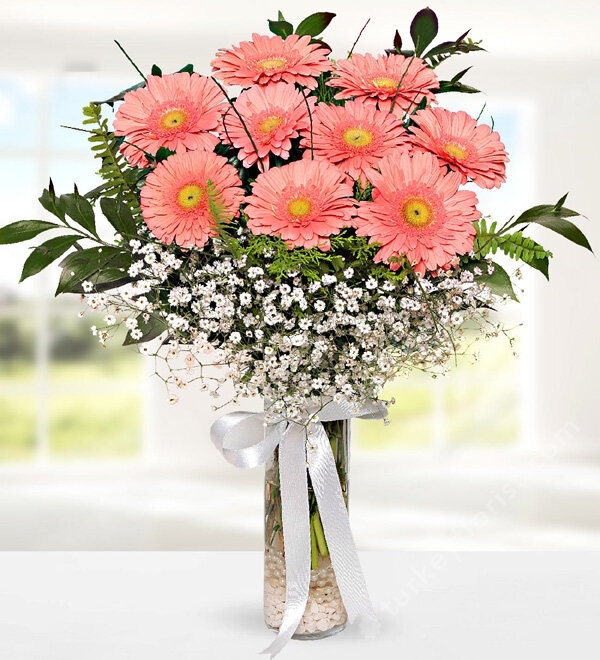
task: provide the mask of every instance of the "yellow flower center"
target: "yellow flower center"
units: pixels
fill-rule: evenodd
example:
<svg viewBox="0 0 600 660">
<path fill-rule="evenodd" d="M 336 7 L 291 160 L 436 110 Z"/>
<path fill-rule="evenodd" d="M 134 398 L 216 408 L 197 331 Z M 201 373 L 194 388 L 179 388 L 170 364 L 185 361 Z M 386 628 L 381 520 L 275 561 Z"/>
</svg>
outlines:
<svg viewBox="0 0 600 660">
<path fill-rule="evenodd" d="M 267 134 L 271 132 L 280 126 L 283 122 L 283 118 L 276 116 L 269 116 L 262 121 L 259 125 L 259 130 Z"/>
<path fill-rule="evenodd" d="M 175 108 L 164 113 L 160 118 L 160 124 L 164 129 L 171 130 L 178 128 L 185 123 L 188 117 L 187 113 L 183 109 Z"/>
<path fill-rule="evenodd" d="M 379 77 L 372 79 L 371 83 L 378 88 L 395 90 L 398 85 L 398 81 L 387 77 Z"/>
<path fill-rule="evenodd" d="M 449 156 L 458 160 L 464 160 L 468 156 L 468 152 L 465 148 L 458 144 L 449 142 L 444 145 L 444 150 Z"/>
<path fill-rule="evenodd" d="M 365 129 L 357 127 L 346 129 L 343 134 L 343 139 L 346 144 L 355 147 L 364 147 L 370 145 L 373 139 L 373 134 L 369 131 Z"/>
<path fill-rule="evenodd" d="M 294 219 L 299 219 L 309 214 L 312 210 L 312 206 L 310 200 L 304 197 L 300 197 L 290 201 L 288 204 L 287 209 L 290 215 L 294 217 Z"/>
<path fill-rule="evenodd" d="M 195 184 L 188 184 L 181 189 L 178 194 L 178 204 L 185 210 L 189 210 L 195 208 L 202 201 L 204 194 L 203 188 Z"/>
<path fill-rule="evenodd" d="M 401 215 L 407 223 L 417 228 L 422 228 L 428 226 L 434 219 L 433 209 L 427 200 L 420 198 L 412 198 L 405 201 L 400 211 Z"/>
<path fill-rule="evenodd" d="M 283 67 L 287 64 L 287 60 L 281 57 L 273 57 L 259 60 L 256 62 L 256 66 L 266 71 L 277 69 Z"/>
</svg>

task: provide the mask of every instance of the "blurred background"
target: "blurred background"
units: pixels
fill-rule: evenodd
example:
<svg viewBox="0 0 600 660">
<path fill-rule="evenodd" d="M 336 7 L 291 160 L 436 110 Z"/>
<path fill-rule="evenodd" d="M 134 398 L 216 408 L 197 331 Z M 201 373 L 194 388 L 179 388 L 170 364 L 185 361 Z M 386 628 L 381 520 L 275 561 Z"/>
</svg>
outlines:
<svg viewBox="0 0 600 660">
<path fill-rule="evenodd" d="M 350 518 L 361 549 L 600 549 L 600 401 L 596 379 L 600 369 L 598 291 L 599 259 L 540 231 L 537 238 L 556 253 L 549 284 L 537 272 L 523 276 L 521 304 L 506 306 L 500 315 L 516 345 L 503 336 L 472 348 L 477 355 L 461 360 L 446 379 L 419 375 L 391 384 L 385 395 L 396 399 L 389 427 L 374 421 L 354 424 Z M 190 386 L 171 407 L 150 361 L 114 342 L 103 350 L 88 329 L 99 321 L 73 296 L 53 299 L 57 268 L 17 285 L 27 246 L 0 246 L 0 550 L 257 549 L 262 547 L 262 470 L 240 471 L 227 464 L 213 448 L 208 435 L 214 401 Z M 181 1 L 172 6 L 153 0 L 138 5 L 106 0 L 100 5 L 64 1 L 2 0 L 0 18 L 0 226 L 18 219 L 45 218 L 36 200 L 51 176 L 59 193 L 94 188 L 96 167 L 84 135 L 60 126 L 81 126 L 81 107 L 137 83 L 137 75 L 112 41 L 117 38 L 144 72 L 155 63 L 168 73 L 190 62 L 204 74 L 215 51 L 267 31 L 267 18 L 275 18 L 279 8 L 293 24 L 316 10 L 339 14 L 325 33 L 336 57 L 344 57 L 367 19 L 372 18 L 355 52 L 379 52 L 390 46 L 397 27 L 408 44 L 408 25 L 423 3 L 410 0 L 393 7 L 387 1 L 305 1 L 299 14 L 297 3 L 229 1 L 221 4 Z M 493 121 L 511 155 L 507 183 L 499 190 L 479 194 L 481 211 L 502 220 L 536 203 L 553 203 L 569 191 L 568 205 L 589 216 L 580 223 L 597 252 L 600 247 L 600 210 L 596 195 L 597 110 L 600 99 L 598 9 L 588 1 L 544 2 L 439 0 L 432 6 L 440 20 L 439 40 L 455 39 L 468 28 L 488 51 L 451 59 L 438 70 L 445 79 L 473 64 L 464 81 L 486 92 L 443 99 L 445 105 Z M 246 408 L 260 409 L 260 401 L 250 401 Z"/>
</svg>

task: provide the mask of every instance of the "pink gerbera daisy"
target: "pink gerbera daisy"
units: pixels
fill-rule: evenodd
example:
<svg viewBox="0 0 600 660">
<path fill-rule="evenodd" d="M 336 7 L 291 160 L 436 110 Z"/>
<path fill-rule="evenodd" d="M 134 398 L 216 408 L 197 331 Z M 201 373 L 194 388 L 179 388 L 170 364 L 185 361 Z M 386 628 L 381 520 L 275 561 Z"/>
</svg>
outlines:
<svg viewBox="0 0 600 660">
<path fill-rule="evenodd" d="M 342 106 L 329 105 L 322 103 L 317 106 L 313 119 L 312 138 L 309 130 L 304 130 L 302 146 L 307 147 L 303 157 L 312 158 L 311 147 L 315 158 L 327 160 L 335 164 L 354 179 L 362 178 L 369 182 L 373 167 L 377 167 L 381 158 L 406 144 L 405 129 L 395 115 L 378 110 L 374 107 L 355 101 Z"/>
<path fill-rule="evenodd" d="M 329 236 L 339 233 L 341 228 L 350 224 L 354 210 L 352 185 L 344 181 L 345 175 L 333 165 L 322 161 L 301 160 L 276 168 L 271 169 L 257 177 L 245 212 L 249 218 L 248 226 L 253 233 L 278 236 L 285 240 L 290 248 L 300 247 L 311 248 L 316 246 L 323 250 L 330 249 Z"/>
<path fill-rule="evenodd" d="M 380 55 L 376 58 L 369 54 L 353 54 L 351 59 L 337 60 L 334 76 L 326 83 L 330 86 L 342 89 L 334 97 L 341 100 L 354 98 L 370 105 L 376 105 L 381 110 L 392 112 L 401 117 L 425 97 L 429 104 L 435 100 L 434 92 L 439 86 L 438 79 L 434 71 L 426 65 L 422 59 L 415 57 L 407 58 L 400 54 Z"/>
<path fill-rule="evenodd" d="M 405 255 L 417 273 L 424 275 L 426 271 L 434 271 L 451 263 L 456 256 L 469 252 L 473 247 L 475 231 L 472 223 L 482 217 L 476 208 L 477 198 L 472 191 L 458 190 L 461 180 L 459 173 L 445 171 L 432 153 L 418 152 L 411 157 L 405 153 L 384 158 L 380 164 L 380 171 L 373 174 L 373 202 L 361 202 L 355 221 L 357 235 L 370 237 L 370 242 L 382 245 L 373 259 L 377 262 L 387 263 L 391 258 Z M 390 265 L 392 270 L 398 270 L 399 263 L 392 261 Z"/>
<path fill-rule="evenodd" d="M 147 176 L 145 184 L 141 191 L 141 205 L 143 218 L 154 235 L 164 244 L 176 243 L 182 247 L 203 246 L 209 237 L 217 235 L 217 223 L 227 222 L 237 213 L 244 198 L 241 182 L 235 168 L 227 163 L 227 159 L 208 151 L 191 151 L 175 154 L 163 161 Z"/>
<path fill-rule="evenodd" d="M 239 157 L 245 167 L 250 167 L 260 159 L 264 170 L 269 168 L 269 152 L 287 159 L 291 148 L 291 139 L 298 137 L 299 131 L 310 126 L 308 107 L 314 107 L 315 99 L 311 97 L 307 99 L 292 85 L 281 82 L 272 85 L 264 86 L 255 86 L 241 93 L 235 103 L 235 108 L 244 120 L 245 128 L 236 113 L 231 109 L 225 116 L 221 135 L 222 139 L 240 148 Z M 246 127 L 252 139 L 247 134 Z"/>
<path fill-rule="evenodd" d="M 160 76 L 148 76 L 146 86 L 127 93 L 116 114 L 114 125 L 115 135 L 126 137 L 121 150 L 132 165 L 144 167 L 148 165 L 144 152 L 154 155 L 163 146 L 173 151 L 205 149 L 212 150 L 219 140 L 211 131 L 217 131 L 226 102 L 225 98 L 218 86 L 211 79 L 196 73 L 191 74 L 183 72 Z"/>
<path fill-rule="evenodd" d="M 301 36 L 293 34 L 284 39 L 279 36 L 265 36 L 254 33 L 251 41 L 244 41 L 230 49 L 220 49 L 211 64 L 216 77 L 228 84 L 248 87 L 256 83 L 262 85 L 282 81 L 289 83 L 298 83 L 310 89 L 315 89 L 317 85 L 316 79 L 321 73 L 331 69 L 331 64 L 327 57 L 327 51 L 318 44 L 311 44 L 311 37 L 307 35 Z"/>
<path fill-rule="evenodd" d="M 418 126 L 411 129 L 413 134 L 411 139 L 414 144 L 433 153 L 442 161 L 461 174 L 463 184 L 470 178 L 478 185 L 484 188 L 499 187 L 506 180 L 505 165 L 509 160 L 503 144 L 498 133 L 485 124 L 477 125 L 477 121 L 463 111 L 454 112 L 441 108 L 428 108 L 416 113 L 413 118 Z"/>
</svg>

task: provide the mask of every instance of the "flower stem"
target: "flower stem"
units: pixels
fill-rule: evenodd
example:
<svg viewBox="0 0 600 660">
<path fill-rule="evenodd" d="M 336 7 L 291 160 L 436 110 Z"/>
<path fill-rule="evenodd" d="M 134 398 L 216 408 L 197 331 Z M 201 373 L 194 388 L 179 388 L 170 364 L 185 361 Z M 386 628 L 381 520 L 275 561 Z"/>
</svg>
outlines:
<svg viewBox="0 0 600 660">
<path fill-rule="evenodd" d="M 318 548 L 319 552 L 322 556 L 328 556 L 329 552 L 325 537 L 319 512 L 316 511 L 312 519 L 312 526 L 314 530 L 314 534 Z"/>
<path fill-rule="evenodd" d="M 318 569 L 318 549 L 316 535 L 314 531 L 314 527 L 311 523 L 310 529 L 311 533 L 311 569 L 315 570 Z"/>
</svg>

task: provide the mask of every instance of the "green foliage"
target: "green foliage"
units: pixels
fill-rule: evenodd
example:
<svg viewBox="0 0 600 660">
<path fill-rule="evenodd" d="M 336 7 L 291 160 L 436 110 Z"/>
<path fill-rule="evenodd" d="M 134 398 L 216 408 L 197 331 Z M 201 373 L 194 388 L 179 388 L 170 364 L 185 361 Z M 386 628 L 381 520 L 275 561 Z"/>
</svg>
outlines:
<svg viewBox="0 0 600 660">
<path fill-rule="evenodd" d="M 368 238 L 354 235 L 347 232 L 343 232 L 330 238 L 331 250 L 335 253 L 340 253 L 344 255 L 347 263 L 345 267 L 351 267 L 355 268 L 360 265 L 366 263 L 370 263 L 380 247 L 376 244 L 370 244 Z"/>
<path fill-rule="evenodd" d="M 438 31 L 438 20 L 436 14 L 430 8 L 426 8 L 419 11 L 412 20 L 410 27 L 410 32 L 415 48 L 415 53 L 419 58 L 425 49 L 436 38 Z"/>
<path fill-rule="evenodd" d="M 438 19 L 434 11 L 427 7 L 417 12 L 410 25 L 410 33 L 414 46 L 414 50 L 402 50 L 403 41 L 398 30 L 394 31 L 393 48 L 386 51 L 388 53 L 399 53 L 406 57 L 417 56 L 422 58 L 431 68 L 435 68 L 444 61 L 454 55 L 483 50 L 480 45 L 480 41 L 476 42 L 467 37 L 470 30 L 468 30 L 455 40 L 442 42 L 425 52 L 426 48 L 432 43 L 438 33 L 439 26 Z M 478 91 L 468 86 L 459 83 L 457 76 L 451 81 L 442 81 L 440 92 L 453 91 L 471 93 Z"/>
<path fill-rule="evenodd" d="M 117 137 L 108 129 L 108 120 L 102 117 L 101 108 L 98 104 L 92 103 L 82 109 L 85 118 L 83 122 L 84 126 L 90 127 L 90 134 L 89 141 L 95 157 L 100 159 L 102 164 L 98 173 L 106 182 L 103 192 L 103 196 L 121 196 L 136 216 L 139 212 L 139 201 L 130 177 L 125 174 L 128 167 L 124 157 L 119 150 L 123 139 Z"/>
<path fill-rule="evenodd" d="M 507 272 L 498 264 L 488 260 L 481 259 L 476 261 L 470 260 L 465 261 L 462 265 L 464 269 L 473 273 L 476 280 L 488 286 L 494 294 L 501 296 L 507 296 L 518 302 L 518 299 L 514 290 L 511 279 Z M 489 274 L 488 269 L 489 264 L 493 267 L 493 272 Z M 476 274 L 476 269 L 481 272 Z"/>
<path fill-rule="evenodd" d="M 301 21 L 295 31 L 296 34 L 301 35 L 308 35 L 312 37 L 316 37 L 321 34 L 330 23 L 336 15 L 336 14 L 328 12 L 319 12 L 310 15 Z"/>
<path fill-rule="evenodd" d="M 81 239 L 81 235 L 62 235 L 51 239 L 34 248 L 26 260 L 23 267 L 20 282 L 40 272 L 60 257 Z"/>
<path fill-rule="evenodd" d="M 107 273 L 117 274 L 124 280 L 127 276 L 127 269 L 131 263 L 131 254 L 114 246 L 95 247 L 77 251 L 68 255 L 61 263 L 62 271 L 55 295 L 66 292 L 73 293 L 83 293 L 82 282 L 89 281 L 96 285 L 95 289 L 100 290 L 97 285 L 102 284 L 106 285 L 103 290 L 114 288 L 119 280 L 106 281 Z M 113 268 L 111 272 L 107 267 Z"/>
<path fill-rule="evenodd" d="M 288 36 L 292 35 L 294 29 L 292 24 L 282 19 L 276 21 L 268 20 L 269 29 L 273 33 L 285 39 Z"/>
<path fill-rule="evenodd" d="M 120 198 L 102 197 L 100 200 L 100 206 L 103 213 L 113 227 L 122 237 L 127 238 L 136 236 L 137 232 L 137 226 L 132 213 L 128 205 Z"/>
<path fill-rule="evenodd" d="M 331 248 L 326 252 L 315 247 L 308 249 L 302 247 L 290 249 L 285 241 L 278 237 L 263 235 L 252 235 L 244 251 L 252 263 L 266 268 L 267 272 L 278 280 L 287 279 L 289 272 L 299 272 L 310 281 L 319 280 L 323 274 L 340 272 L 347 268 L 362 269 L 366 266 L 370 274 L 378 268 L 372 261 L 379 245 L 368 243 L 368 238 L 358 237 L 346 230 L 341 233 L 330 237 Z M 393 273 L 387 265 L 382 265 L 380 276 L 390 279 L 403 279 L 406 273 Z"/>
<path fill-rule="evenodd" d="M 564 207 L 563 205 L 567 196 L 566 194 L 554 205 L 539 205 L 531 208 L 523 213 L 506 228 L 508 229 L 521 225 L 527 225 L 531 223 L 537 224 L 545 227 L 561 235 L 568 240 L 590 251 L 593 251 L 588 240 L 580 229 L 565 218 L 579 216 L 578 212 Z"/>
<path fill-rule="evenodd" d="M 436 68 L 440 64 L 451 56 L 466 53 L 485 50 L 480 45 L 482 41 L 474 41 L 466 37 L 471 30 L 467 30 L 464 34 L 454 41 L 449 41 L 443 42 L 434 47 L 423 55 L 423 59 L 427 61 L 432 68 Z"/>
<path fill-rule="evenodd" d="M 225 247 L 235 258 L 239 258 L 242 254 L 242 250 L 238 240 L 228 232 L 228 225 L 232 219 L 223 200 L 222 196 L 212 182 L 208 179 L 206 189 L 207 201 L 207 205 L 213 217 L 219 236 Z"/>
<path fill-rule="evenodd" d="M 328 105 L 338 105 L 343 106 L 346 101 L 334 99 L 335 95 L 339 90 L 326 84 L 332 77 L 330 72 L 326 72 L 319 75 L 317 79 L 317 89 L 313 92 L 317 99 L 318 103 L 325 103 Z"/>
<path fill-rule="evenodd" d="M 479 93 L 480 90 L 460 82 L 461 78 L 473 67 L 468 67 L 457 74 L 449 81 L 440 81 L 438 93 L 454 92 L 469 93 Z"/>
<path fill-rule="evenodd" d="M 48 189 L 45 189 L 39 199 L 40 204 L 42 205 L 44 209 L 64 222 L 65 218 L 66 210 L 64 206 L 64 201 L 56 197 L 56 196 L 52 179 L 50 179 Z"/>
<path fill-rule="evenodd" d="M 335 16 L 335 14 L 328 12 L 319 12 L 312 14 L 301 21 L 295 30 L 293 24 L 286 20 L 281 11 L 279 11 L 277 20 L 268 20 L 269 30 L 284 39 L 293 34 L 304 36 L 306 35 L 311 37 L 311 44 L 317 44 L 331 51 L 331 47 L 318 37 L 330 23 Z"/>
<path fill-rule="evenodd" d="M 551 252 L 529 237 L 525 236 L 523 232 L 531 223 L 546 227 L 570 241 L 591 251 L 591 247 L 586 237 L 580 229 L 566 218 L 580 215 L 579 213 L 563 206 L 566 199 L 566 194 L 554 205 L 538 205 L 527 210 L 515 219 L 498 228 L 498 222 L 492 222 L 489 226 L 485 218 L 475 223 L 476 233 L 474 248 L 475 255 L 479 258 L 483 258 L 500 250 L 513 259 L 518 260 L 541 272 L 548 280 L 549 274 L 549 260 L 552 256 Z"/>
<path fill-rule="evenodd" d="M 128 331 L 127 335 L 123 343 L 124 346 L 146 342 L 159 337 L 168 327 L 166 322 L 161 317 L 154 315 L 150 315 L 148 320 L 144 320 L 144 315 L 140 314 L 137 318 L 138 325 L 138 329 L 142 332 L 142 336 L 138 339 L 133 339 L 131 335 L 131 331 Z"/>
<path fill-rule="evenodd" d="M 285 39 L 287 37 L 294 33 L 301 36 L 307 35 L 314 38 L 321 34 L 334 18 L 335 14 L 328 12 L 318 12 L 310 15 L 301 21 L 295 30 L 293 26 L 290 22 L 286 21 L 281 11 L 279 11 L 277 20 L 268 20 L 269 29 L 273 33 Z"/>
<path fill-rule="evenodd" d="M 67 215 L 74 221 L 95 237 L 99 238 L 96 229 L 94 209 L 89 201 L 78 193 L 76 186 L 74 193 L 61 195 L 60 200 Z"/>
<path fill-rule="evenodd" d="M 10 244 L 23 242 L 35 237 L 41 233 L 59 227 L 57 224 L 40 220 L 22 220 L 10 224 L 0 228 L 0 244 Z"/>
<path fill-rule="evenodd" d="M 522 230 L 510 233 L 503 233 L 497 229 L 497 222 L 493 222 L 488 228 L 487 221 L 483 219 L 474 224 L 477 232 L 474 247 L 475 254 L 481 258 L 485 257 L 489 254 L 495 254 L 499 249 L 512 259 L 521 261 L 543 273 L 547 279 L 549 260 L 553 254 L 531 238 L 523 235 Z"/>
</svg>

